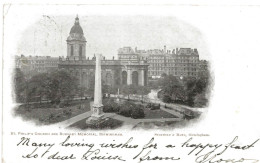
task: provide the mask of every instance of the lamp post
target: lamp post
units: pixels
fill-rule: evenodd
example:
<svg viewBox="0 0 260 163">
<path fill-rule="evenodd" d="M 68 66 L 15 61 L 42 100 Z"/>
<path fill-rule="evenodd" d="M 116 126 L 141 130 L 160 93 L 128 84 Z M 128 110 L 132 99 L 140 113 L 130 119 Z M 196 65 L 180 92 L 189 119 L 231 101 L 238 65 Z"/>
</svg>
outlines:
<svg viewBox="0 0 260 163">
<path fill-rule="evenodd" d="M 181 85 L 184 86 L 183 81 L 184 77 L 181 75 L 180 77 Z"/>
<path fill-rule="evenodd" d="M 181 86 L 183 90 L 185 92 L 184 89 L 184 85 L 183 80 L 184 78 L 181 74 L 180 78 L 181 82 Z M 183 96 L 181 100 L 184 101 L 185 97 L 186 96 L 182 94 L 182 96 Z M 185 94 L 185 93 L 184 93 L 184 94 Z"/>
<path fill-rule="evenodd" d="M 118 87 L 117 98 L 117 99 L 118 104 L 120 100 L 119 97 L 119 89 Z"/>
</svg>

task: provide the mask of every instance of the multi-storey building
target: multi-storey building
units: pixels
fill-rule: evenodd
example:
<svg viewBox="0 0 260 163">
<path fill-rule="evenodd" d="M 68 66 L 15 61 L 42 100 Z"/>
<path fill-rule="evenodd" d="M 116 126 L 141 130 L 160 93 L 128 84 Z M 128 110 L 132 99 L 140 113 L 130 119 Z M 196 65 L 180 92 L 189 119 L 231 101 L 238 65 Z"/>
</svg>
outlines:
<svg viewBox="0 0 260 163">
<path fill-rule="evenodd" d="M 197 49 L 185 48 L 179 48 L 181 49 L 176 49 L 176 54 L 174 55 L 173 56 L 175 66 L 171 68 L 175 68 L 175 70 L 170 73 L 173 74 L 176 76 L 193 77 L 198 77 L 199 69 L 199 55 Z"/>
<path fill-rule="evenodd" d="M 141 50 L 137 50 L 137 48 L 136 47 L 134 51 L 131 47 L 127 47 L 119 49 L 119 51 L 118 55 L 122 57 L 119 58 L 126 57 L 130 54 L 136 58 L 145 58 L 147 61 L 149 65 L 148 70 L 148 76 L 151 78 L 158 78 L 164 73 L 169 75 L 170 74 L 174 76 L 181 77 L 198 77 L 199 73 L 199 55 L 197 49 L 186 48 L 182 48 L 178 49 L 178 48 L 171 50 L 167 50 L 165 45 L 163 49 Z"/>
<path fill-rule="evenodd" d="M 20 68 L 22 72 L 24 72 L 25 75 L 32 75 L 36 73 L 40 73 L 45 72 L 52 71 L 58 68 L 59 57 L 41 56 L 26 56 L 22 55 L 20 56 L 15 56 L 15 66 L 16 68 Z"/>
<path fill-rule="evenodd" d="M 208 77 L 209 73 L 208 61 L 204 60 L 200 60 L 199 65 L 200 69 L 199 67 L 199 76 L 204 77 Z"/>
</svg>

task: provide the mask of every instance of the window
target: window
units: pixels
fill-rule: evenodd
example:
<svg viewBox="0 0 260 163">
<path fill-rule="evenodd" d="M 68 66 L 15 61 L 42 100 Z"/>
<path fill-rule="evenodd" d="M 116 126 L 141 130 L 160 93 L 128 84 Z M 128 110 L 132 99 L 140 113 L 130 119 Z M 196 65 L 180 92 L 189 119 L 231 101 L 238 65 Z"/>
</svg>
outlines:
<svg viewBox="0 0 260 163">
<path fill-rule="evenodd" d="M 70 52 L 72 57 L 73 55 L 73 46 L 72 44 L 70 50 L 72 51 Z"/>
<path fill-rule="evenodd" d="M 82 57 L 82 46 L 80 46 L 79 52 L 79 56 Z"/>
</svg>

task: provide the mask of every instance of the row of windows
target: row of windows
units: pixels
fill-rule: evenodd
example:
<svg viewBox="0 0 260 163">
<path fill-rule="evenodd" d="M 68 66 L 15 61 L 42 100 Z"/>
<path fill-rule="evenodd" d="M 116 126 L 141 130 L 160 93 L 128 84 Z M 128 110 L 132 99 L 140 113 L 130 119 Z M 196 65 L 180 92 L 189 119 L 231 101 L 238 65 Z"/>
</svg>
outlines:
<svg viewBox="0 0 260 163">
<path fill-rule="evenodd" d="M 163 62 L 170 63 L 176 62 L 179 63 L 197 63 L 200 61 L 196 60 L 148 60 L 148 63 L 165 63 Z"/>
<path fill-rule="evenodd" d="M 150 59 L 164 59 L 164 57 L 150 57 Z"/>
<path fill-rule="evenodd" d="M 194 66 L 198 66 L 198 64 L 188 63 L 179 63 L 177 64 L 164 64 L 167 66 L 189 66 L 187 67 Z"/>
<path fill-rule="evenodd" d="M 163 60 L 150 60 L 147 62 L 152 63 L 163 63 L 165 61 Z"/>
<path fill-rule="evenodd" d="M 198 60 L 178 60 L 175 62 L 186 63 L 198 63 Z"/>
<path fill-rule="evenodd" d="M 195 56 L 174 56 L 175 58 L 180 59 L 198 59 L 198 56 L 194 57 Z"/>
<path fill-rule="evenodd" d="M 149 71 L 154 71 L 167 70 L 172 70 L 173 72 L 173 70 L 177 71 L 181 70 L 182 72 L 182 70 L 187 71 L 197 71 L 197 69 L 195 68 L 186 68 L 182 69 L 181 67 L 181 69 L 177 68 L 167 68 L 169 69 L 163 68 L 149 68 Z"/>
<path fill-rule="evenodd" d="M 196 56 L 174 56 L 172 57 L 166 57 L 167 58 L 181 59 L 197 59 L 200 57 Z M 164 59 L 165 57 L 165 56 L 151 56 L 148 58 L 153 59 Z"/>
<path fill-rule="evenodd" d="M 182 76 L 180 75 L 188 76 L 186 75 L 191 76 L 197 76 L 197 73 L 193 73 L 189 72 L 188 73 L 184 72 L 170 72 L 169 74 Z M 159 76 L 163 73 L 161 72 L 149 72 L 150 77 L 151 76 L 154 75 Z"/>
<path fill-rule="evenodd" d="M 48 63 L 58 63 L 58 61 L 45 61 Z"/>
<path fill-rule="evenodd" d="M 164 68 L 149 68 L 149 70 L 164 70 Z"/>
<path fill-rule="evenodd" d="M 197 67 L 197 65 L 195 64 L 163 64 L 165 65 L 159 64 L 151 64 L 150 63 L 149 68 L 158 67 L 164 68 L 165 67 Z"/>
<path fill-rule="evenodd" d="M 58 63 L 58 61 L 54 61 L 44 60 L 37 61 L 39 60 L 23 60 L 20 62 L 34 64 L 47 63 Z"/>
<path fill-rule="evenodd" d="M 23 63 L 32 63 L 30 64 L 39 63 L 44 63 L 44 61 L 40 61 L 30 60 L 22 60 Z"/>
<path fill-rule="evenodd" d="M 44 67 L 46 65 L 44 64 L 34 64 L 33 67 Z"/>
<path fill-rule="evenodd" d="M 119 58 L 136 58 L 138 57 L 134 55 L 128 56 L 130 55 L 119 55 Z"/>
</svg>

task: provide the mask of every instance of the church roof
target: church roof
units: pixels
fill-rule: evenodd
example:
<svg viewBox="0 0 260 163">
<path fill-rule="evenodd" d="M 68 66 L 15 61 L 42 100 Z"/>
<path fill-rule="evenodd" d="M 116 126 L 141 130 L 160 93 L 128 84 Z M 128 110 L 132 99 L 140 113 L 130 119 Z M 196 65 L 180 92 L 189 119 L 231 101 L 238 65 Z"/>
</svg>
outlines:
<svg viewBox="0 0 260 163">
<path fill-rule="evenodd" d="M 70 34 L 74 33 L 81 34 L 83 35 L 83 31 L 79 23 L 79 20 L 78 15 L 75 19 L 75 22 L 73 27 L 71 28 L 70 33 Z"/>
</svg>

